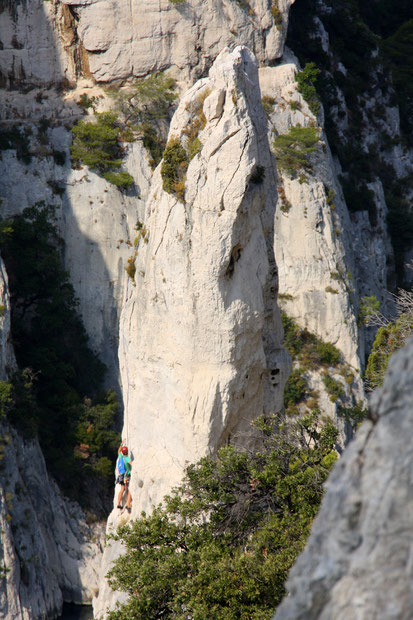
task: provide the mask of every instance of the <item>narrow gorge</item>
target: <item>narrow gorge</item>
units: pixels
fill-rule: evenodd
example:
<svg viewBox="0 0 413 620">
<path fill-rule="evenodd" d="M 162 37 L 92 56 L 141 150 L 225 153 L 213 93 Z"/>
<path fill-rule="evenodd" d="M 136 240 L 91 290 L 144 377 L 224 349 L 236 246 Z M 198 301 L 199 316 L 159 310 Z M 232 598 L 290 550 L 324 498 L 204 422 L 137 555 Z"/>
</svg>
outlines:
<svg viewBox="0 0 413 620">
<path fill-rule="evenodd" d="M 257 543 L 263 563 L 287 553 L 276 587 L 287 594 L 275 618 L 409 618 L 413 607 L 404 571 L 411 565 L 401 542 L 411 533 L 409 476 L 410 372 L 409 345 L 394 357 L 384 387 L 380 387 L 389 356 L 404 344 L 411 332 L 413 150 L 410 135 L 413 95 L 405 81 L 412 74 L 409 41 L 413 10 L 404 0 L 396 17 L 387 0 L 296 0 L 0 0 L 0 616 L 10 620 L 60 618 L 64 602 L 93 607 L 93 618 L 132 618 L 115 606 L 139 598 L 135 587 L 112 589 L 108 574 L 125 552 L 125 540 L 115 534 L 154 512 L 171 490 L 224 455 L 258 458 L 257 428 L 280 438 L 297 424 L 301 431 L 288 439 L 292 450 L 302 443 L 311 452 L 284 461 L 292 479 L 276 489 L 289 497 L 298 463 L 323 449 L 309 474 L 304 465 L 301 483 L 303 509 L 292 509 L 295 529 L 288 543 Z M 265 607 L 224 607 L 225 592 L 219 606 L 189 608 L 184 595 L 175 611 L 157 611 L 166 618 L 271 618 L 276 609 L 270 594 Z M 114 470 L 119 443 L 124 439 L 132 459 L 132 510 L 118 509 Z M 276 483 L 255 461 L 244 482 L 246 514 L 264 486 Z M 283 587 L 290 566 L 303 547 L 321 499 L 321 484 L 337 459 L 308 543 Z M 263 495 L 258 508 L 281 519 L 282 503 Z M 216 497 L 218 509 L 228 501 L 241 529 L 240 497 L 235 500 Z M 239 545 L 247 565 L 252 535 Z M 254 586 L 233 585 L 254 600 Z M 215 522 L 209 504 L 199 520 Z M 394 517 L 390 543 L 382 529 Z M 386 582 L 391 584 L 385 604 L 379 596 Z M 135 618 L 161 617 L 148 610 Z M 370 553 L 377 543 L 375 568 Z"/>
</svg>

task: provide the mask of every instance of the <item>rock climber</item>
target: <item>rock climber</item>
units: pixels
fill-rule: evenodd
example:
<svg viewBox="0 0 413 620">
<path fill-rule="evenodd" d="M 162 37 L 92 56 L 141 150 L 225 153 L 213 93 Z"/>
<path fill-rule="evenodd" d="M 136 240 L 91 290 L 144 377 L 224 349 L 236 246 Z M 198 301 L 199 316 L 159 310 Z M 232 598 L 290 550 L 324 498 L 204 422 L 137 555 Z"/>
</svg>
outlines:
<svg viewBox="0 0 413 620">
<path fill-rule="evenodd" d="M 131 510 L 132 497 L 129 489 L 129 485 L 131 474 L 132 463 L 129 455 L 127 446 L 122 443 L 118 451 L 118 457 L 116 465 L 117 475 L 116 482 L 121 485 L 121 489 L 118 495 L 117 508 L 122 510 L 122 498 L 126 490 L 127 492 L 127 509 L 129 513 Z"/>
</svg>

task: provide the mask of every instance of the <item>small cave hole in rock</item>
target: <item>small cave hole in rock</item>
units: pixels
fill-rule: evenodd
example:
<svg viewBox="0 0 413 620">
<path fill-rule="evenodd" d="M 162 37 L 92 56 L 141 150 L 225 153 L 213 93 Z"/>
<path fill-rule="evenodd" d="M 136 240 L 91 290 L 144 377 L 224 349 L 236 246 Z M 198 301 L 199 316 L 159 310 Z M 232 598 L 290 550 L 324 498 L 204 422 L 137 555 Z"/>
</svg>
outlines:
<svg viewBox="0 0 413 620">
<path fill-rule="evenodd" d="M 263 181 L 265 177 L 265 169 L 262 165 L 257 165 L 254 170 L 250 178 L 250 182 L 254 184 L 261 184 Z"/>
<path fill-rule="evenodd" d="M 63 603 L 62 614 L 59 618 L 63 620 L 93 620 L 93 611 L 92 606 L 86 605 L 79 605 L 72 603 Z"/>
<path fill-rule="evenodd" d="M 273 387 L 276 387 L 278 384 L 277 378 L 279 374 L 280 370 L 277 368 L 270 370 L 270 381 Z"/>
<path fill-rule="evenodd" d="M 241 256 L 242 250 L 241 246 L 237 245 L 232 249 L 230 260 L 226 271 L 226 276 L 230 278 L 231 278 L 234 272 L 235 267 L 235 263 L 239 260 Z"/>
</svg>

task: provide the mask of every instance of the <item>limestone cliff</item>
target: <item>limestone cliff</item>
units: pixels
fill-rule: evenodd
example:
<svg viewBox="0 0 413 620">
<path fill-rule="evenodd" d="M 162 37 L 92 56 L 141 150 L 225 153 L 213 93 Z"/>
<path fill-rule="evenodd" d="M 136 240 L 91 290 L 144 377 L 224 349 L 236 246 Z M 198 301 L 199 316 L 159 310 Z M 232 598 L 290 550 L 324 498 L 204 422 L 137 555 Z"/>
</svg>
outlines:
<svg viewBox="0 0 413 620">
<path fill-rule="evenodd" d="M 372 618 L 409 620 L 413 607 L 411 583 L 412 574 L 411 555 L 413 497 L 411 480 L 413 459 L 410 439 L 413 424 L 411 379 L 413 368 L 413 343 L 411 339 L 407 346 L 391 360 L 383 387 L 374 392 L 370 405 L 370 419 L 364 423 L 355 439 L 336 466 L 329 479 L 326 494 L 305 550 L 292 570 L 287 586 L 288 594 L 274 616 L 276 620 L 347 620 Z"/>
<path fill-rule="evenodd" d="M 225 45 L 247 44 L 262 62 L 272 61 L 282 55 L 288 20 L 288 9 L 294 0 L 279 0 L 277 13 L 272 14 L 267 0 L 252 0 L 242 3 L 235 0 L 187 0 L 183 3 L 172 3 L 168 0 L 134 0 L 125 3 L 121 0 L 53 0 L 46 2 L 42 0 L 4 0 L 0 9 L 4 12 L 0 21 L 0 39 L 3 45 L 0 57 L 0 73 L 2 86 L 16 86 L 26 84 L 47 86 L 61 82 L 74 82 L 81 76 L 91 76 L 98 82 L 109 82 L 134 76 L 143 76 L 172 67 L 185 79 L 192 82 L 204 72 Z"/>
<path fill-rule="evenodd" d="M 215 450 L 233 437 L 242 442 L 241 434 L 256 416 L 280 411 L 282 404 L 283 387 L 290 368 L 288 355 L 281 346 L 282 330 L 276 303 L 278 285 L 274 245 L 275 182 L 266 133 L 266 121 L 261 104 L 256 61 L 246 48 L 238 47 L 232 52 L 226 48 L 218 57 L 207 78 L 200 80 L 184 95 L 171 123 L 170 140 L 179 140 L 189 149 L 189 137 L 199 140 L 199 151 L 189 162 L 186 174 L 184 195 L 180 198 L 163 190 L 162 162 L 155 172 L 137 249 L 135 283 L 129 282 L 121 316 L 119 353 L 125 406 L 125 436 L 134 459 L 131 489 L 133 500 L 132 517 L 158 503 L 169 489 L 180 481 L 186 465 Z M 93 608 L 98 616 L 110 599 L 107 586 L 102 585 L 99 597 Z M 109 531 L 129 517 L 115 509 L 108 521 Z M 111 547 L 103 561 L 103 575 L 108 571 L 114 551 Z M 197 137 L 186 131 L 200 119 Z"/>
<path fill-rule="evenodd" d="M 289 363 L 280 343 L 282 337 L 277 306 L 278 281 L 285 311 L 323 339 L 334 343 L 355 370 L 353 385 L 345 387 L 348 404 L 364 398 L 358 371 L 363 366 L 365 335 L 361 335 L 357 319 L 359 296 L 376 294 L 382 301 L 393 258 L 384 224 L 388 211 L 381 181 L 375 177 L 367 187 L 374 193 L 378 223 L 373 225 L 365 208 L 349 215 L 341 187 L 340 164 L 332 155 L 325 135 L 323 110 L 316 118 L 296 87 L 297 60 L 284 46 L 292 0 L 190 0 L 176 4 L 166 0 L 29 0 L 4 0 L 0 2 L 0 129 L 21 128 L 31 161 L 22 161 L 18 146 L 0 151 L 0 215 L 10 216 L 41 200 L 55 205 L 60 232 L 65 242 L 64 260 L 80 302 L 79 308 L 92 344 L 109 369 L 107 385 L 118 388 L 124 403 L 124 435 L 134 455 L 133 515 L 159 501 L 181 475 L 185 465 L 244 431 L 253 416 L 280 409 Z M 87 553 L 89 533 L 77 508 L 63 501 L 48 476 L 37 444 L 25 444 L 5 426 L 2 433 L 9 438 L 3 469 L 15 487 L 2 487 L 1 517 L 6 537 L 7 562 L 12 568 L 2 594 L 2 605 L 11 618 L 57 613 L 63 597 L 89 601 L 99 588 L 95 609 L 98 614 L 114 601 L 103 576 L 119 549 L 108 545 L 98 579 L 96 571 L 99 543 Z M 72 124 L 85 113 L 77 104 L 81 95 L 97 97 L 99 110 L 111 105 L 103 86 L 114 81 L 119 85 L 164 69 L 174 76 L 184 93 L 170 128 L 170 139 L 178 138 L 191 157 L 179 198 L 164 191 L 160 166 L 153 174 L 141 139 L 124 146 L 123 166 L 134 178 L 134 189 L 123 193 L 89 169 L 71 170 L 69 150 Z M 316 127 L 320 138 L 311 173 L 305 183 L 277 171 L 277 161 L 268 149 L 268 140 L 298 124 Z M 14 357 L 9 344 L 9 303 L 6 293 L 0 308 L 2 359 L 0 379 L 6 378 Z M 397 110 L 381 94 L 378 101 L 385 102 L 385 119 L 363 137 L 365 154 L 387 124 L 393 138 L 400 132 Z M 46 488 L 44 516 L 26 527 L 39 543 L 35 554 L 24 535 L 25 511 L 33 512 L 35 497 Z M 392 158 L 398 177 L 409 174 L 409 152 L 399 145 L 392 147 Z M 349 120 L 343 94 L 338 89 L 336 111 L 340 138 L 348 134 Z M 337 414 L 315 373 L 310 388 L 319 391 L 322 411 Z M 259 89 L 255 62 L 245 48 L 223 52 L 208 77 L 204 77 L 223 48 L 246 44 L 260 64 Z M 43 590 L 51 570 L 56 574 L 50 596 L 35 597 L 33 587 Z M 331 55 L 327 33 L 318 16 L 318 33 L 325 55 Z M 267 122 L 262 113 L 261 94 L 275 101 Z M 114 512 L 109 519 L 109 531 L 130 516 Z M 6 289 L 7 277 L 0 268 L 0 296 Z M 58 532 L 51 542 L 44 533 L 51 527 Z M 124 271 L 133 264 L 134 282 Z M 24 523 L 13 536 L 13 523 Z M 334 58 L 332 62 L 344 76 L 343 68 Z M 324 3 L 317 3 L 317 12 L 326 10 Z M 58 561 L 56 549 L 66 550 Z M 31 568 L 39 557 L 39 571 Z"/>
<path fill-rule="evenodd" d="M 269 135 L 287 134 L 291 127 L 307 127 L 318 126 L 320 138 L 310 173 L 298 175 L 294 178 L 280 170 L 278 176 L 279 207 L 275 221 L 276 239 L 276 259 L 279 266 L 280 290 L 287 313 L 297 318 L 302 325 L 325 340 L 333 343 L 342 351 L 347 362 L 360 369 L 360 359 L 363 355 L 363 343 L 359 343 L 359 336 L 356 320 L 358 297 L 357 284 L 353 283 L 356 266 L 351 245 L 349 217 L 334 170 L 334 166 L 323 129 L 321 116 L 318 124 L 317 119 L 297 89 L 296 75 L 300 68 L 296 59 L 292 58 L 276 67 L 267 67 L 260 69 L 260 80 L 263 95 L 275 102 L 269 119 Z"/>
</svg>

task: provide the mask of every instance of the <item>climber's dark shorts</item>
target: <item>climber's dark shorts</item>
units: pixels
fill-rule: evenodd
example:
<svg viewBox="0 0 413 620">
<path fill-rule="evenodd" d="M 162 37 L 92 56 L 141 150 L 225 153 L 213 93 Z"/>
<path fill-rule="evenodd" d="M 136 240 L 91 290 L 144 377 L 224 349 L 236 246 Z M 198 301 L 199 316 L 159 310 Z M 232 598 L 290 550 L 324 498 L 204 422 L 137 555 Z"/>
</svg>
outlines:
<svg viewBox="0 0 413 620">
<path fill-rule="evenodd" d="M 124 486 L 124 485 L 129 483 L 130 479 L 130 477 L 129 477 L 124 474 L 120 474 L 118 477 L 116 482 L 121 485 Z"/>
</svg>

